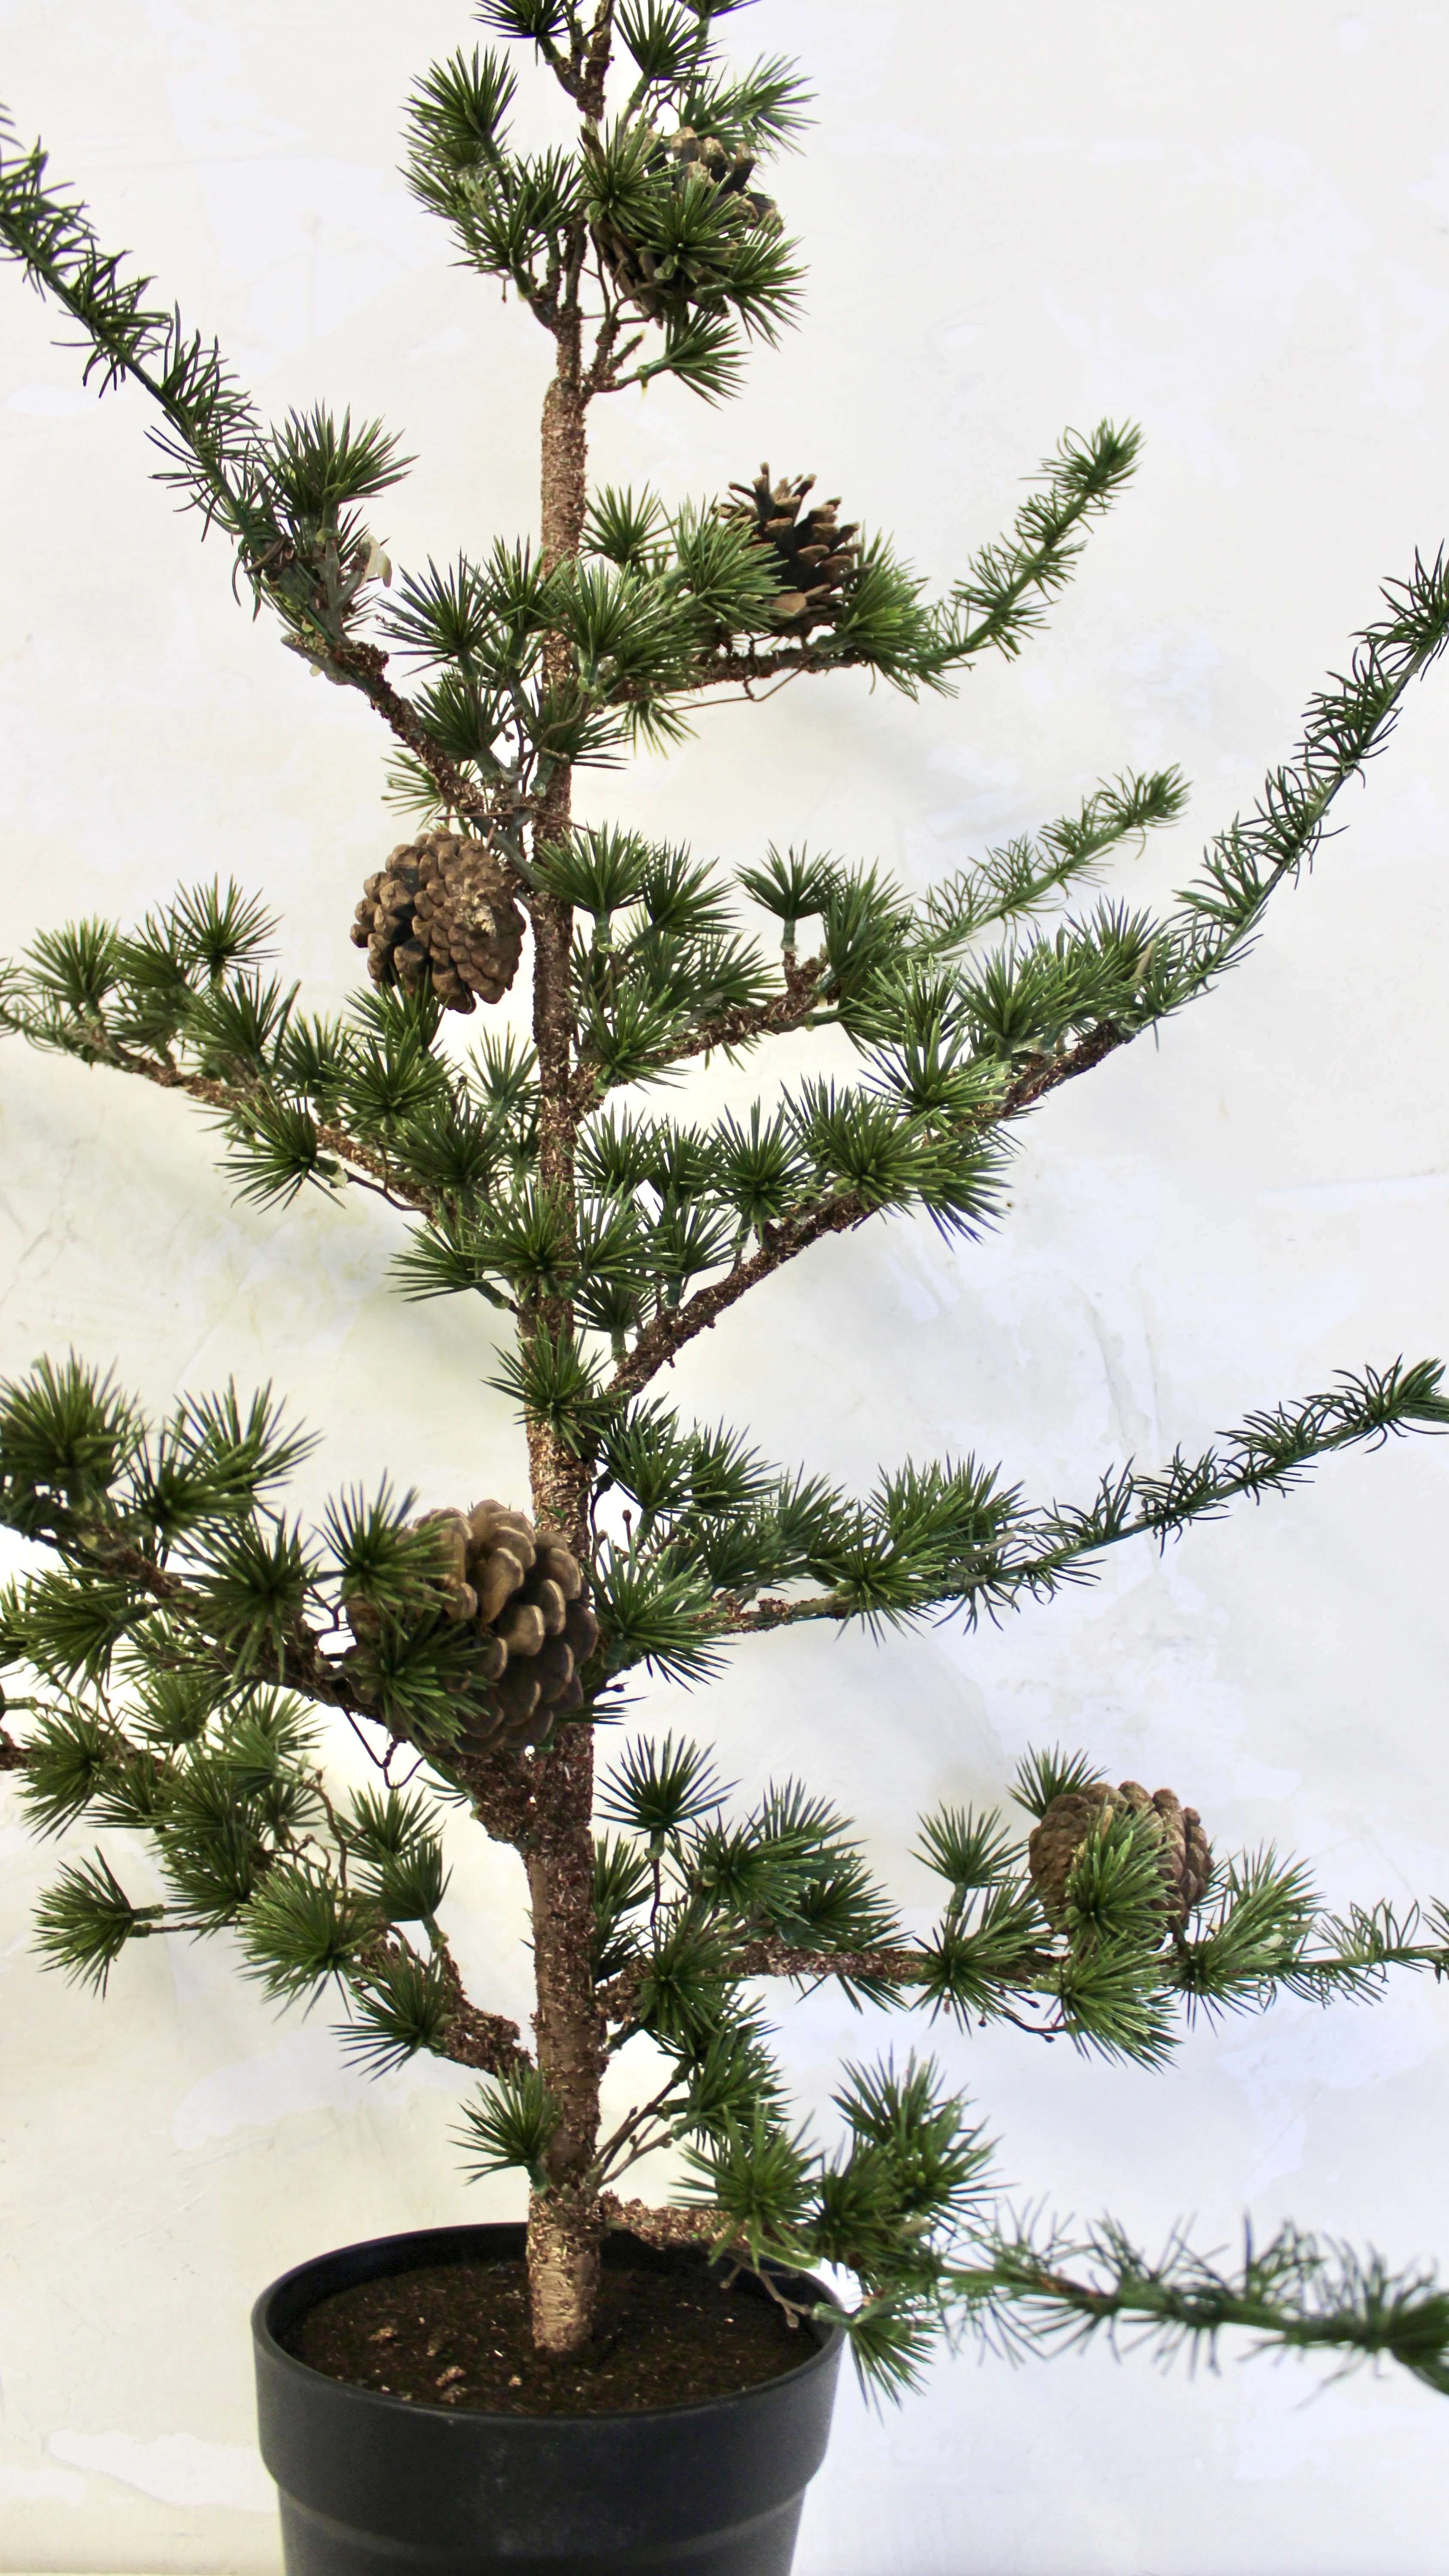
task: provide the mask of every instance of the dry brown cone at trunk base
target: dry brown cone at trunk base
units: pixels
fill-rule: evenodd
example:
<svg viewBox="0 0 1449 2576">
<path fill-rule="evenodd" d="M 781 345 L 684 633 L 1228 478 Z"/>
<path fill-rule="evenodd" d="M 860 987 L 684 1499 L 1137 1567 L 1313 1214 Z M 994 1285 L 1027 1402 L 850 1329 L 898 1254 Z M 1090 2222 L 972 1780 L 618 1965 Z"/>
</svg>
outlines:
<svg viewBox="0 0 1449 2576">
<path fill-rule="evenodd" d="M 412 993 L 428 980 L 435 996 L 448 1009 L 471 1014 L 477 999 L 496 1004 L 510 988 L 519 967 L 525 925 L 505 866 L 484 842 L 436 831 L 394 849 L 383 869 L 368 877 L 351 932 L 353 943 L 367 950 L 369 975 L 380 987 L 399 984 Z"/>
<path fill-rule="evenodd" d="M 418 1526 L 437 1531 L 446 1568 L 438 1577 L 438 1607 L 449 1622 L 468 1622 L 480 1639 L 486 1692 L 471 1701 L 458 1748 L 473 1753 L 545 1744 L 557 1720 L 582 1708 L 585 1697 L 578 1676 L 598 1642 L 599 1623 L 584 1599 L 584 1572 L 560 1533 L 490 1498 L 466 1512 L 438 1511 L 424 1516 Z M 364 1644 L 378 1634 L 379 1618 L 368 1604 L 353 1599 L 344 1605 L 355 1637 Z"/>
<path fill-rule="evenodd" d="M 1060 1929 L 1066 1917 L 1068 1883 L 1075 1858 L 1092 1834 L 1102 1830 L 1115 1813 L 1125 1810 L 1140 1819 L 1143 1831 L 1153 1842 L 1164 1891 L 1164 1931 L 1184 1929 L 1191 1911 L 1207 1891 L 1212 1857 L 1198 1810 L 1184 1807 L 1169 1788 L 1151 1794 L 1130 1779 L 1115 1788 L 1102 1782 L 1064 1793 L 1052 1800 L 1028 1838 L 1028 1866 L 1031 1880 L 1048 1919 Z"/>
<path fill-rule="evenodd" d="M 838 524 L 838 498 L 802 509 L 816 478 L 809 476 L 772 485 L 769 465 L 764 463 L 753 485 L 731 484 L 732 500 L 721 505 L 720 515 L 729 522 L 745 524 L 773 552 L 784 587 L 771 606 L 772 623 L 785 632 L 805 634 L 812 626 L 832 623 L 846 604 L 859 572 L 858 524 Z"/>
</svg>

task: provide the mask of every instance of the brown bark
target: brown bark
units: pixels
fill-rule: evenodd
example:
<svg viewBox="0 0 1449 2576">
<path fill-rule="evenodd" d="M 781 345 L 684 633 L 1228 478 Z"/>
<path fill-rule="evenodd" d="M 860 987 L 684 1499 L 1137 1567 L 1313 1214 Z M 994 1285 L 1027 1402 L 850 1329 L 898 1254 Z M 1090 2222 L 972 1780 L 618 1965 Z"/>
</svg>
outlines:
<svg viewBox="0 0 1449 2576">
<path fill-rule="evenodd" d="M 621 2200 L 614 2193 L 604 2193 L 600 2205 L 606 2226 L 622 2229 L 648 2244 L 667 2250 L 685 2246 L 713 2243 L 721 2231 L 721 2212 L 708 2208 L 656 2208 L 636 2198 Z"/>
<path fill-rule="evenodd" d="M 459 1971 L 445 1941 L 438 1950 L 445 1982 L 455 2007 L 437 2053 L 454 2062 L 497 2075 L 509 2074 L 527 2067 L 532 2061 L 521 2046 L 518 2025 L 507 2018 L 476 2007 L 468 2000 Z"/>
<path fill-rule="evenodd" d="M 590 2331 L 597 2289 L 601 2224 L 596 2193 L 584 2187 L 598 2144 L 600 2080 L 607 2060 L 604 2026 L 594 1995 L 593 1950 L 592 1737 L 588 1726 L 569 1726 L 555 1749 L 539 1757 L 536 1818 L 528 1859 L 538 2001 L 535 2022 L 539 2070 L 562 2117 L 545 2159 L 548 2188 L 533 2195 L 529 2222 L 528 2257 L 534 2336 L 541 2348 L 562 2352 L 578 2348 Z"/>
<path fill-rule="evenodd" d="M 385 720 L 398 740 L 417 758 L 453 810 L 486 825 L 491 815 L 485 791 L 467 781 L 432 739 L 410 702 L 392 688 L 384 675 L 388 657 L 378 647 L 361 641 L 328 646 L 319 658 L 356 686 Z"/>
<path fill-rule="evenodd" d="M 557 365 L 544 399 L 541 433 L 541 553 L 545 568 L 577 556 L 581 544 L 587 505 L 585 398 L 581 372 L 581 335 L 578 315 L 563 315 L 559 320 Z"/>
<path fill-rule="evenodd" d="M 590 2333 L 597 2291 L 601 2226 L 597 2192 L 585 2186 L 598 2140 L 600 2079 L 607 2057 L 604 2025 L 593 1993 L 593 1737 L 586 1723 L 565 1726 L 555 1746 L 535 1757 L 527 1848 L 538 2002 L 535 2018 L 538 2068 L 561 2117 L 545 2161 L 547 2187 L 531 2197 L 528 2260 L 534 2339 L 546 2351 L 576 2350 Z M 539 1065 L 541 1178 L 573 1209 L 576 1108 L 573 1095 L 574 1043 L 570 981 L 571 911 L 553 898 L 536 892 L 529 900 L 534 950 L 534 1036 Z M 549 567 L 578 556 L 586 508 L 586 431 L 578 317 L 563 315 L 558 326 L 558 361 L 544 404 L 542 427 L 542 555 Z M 548 1425 L 534 1421 L 528 1429 L 534 1515 L 561 1527 L 577 1553 L 586 1551 L 589 1473 Z M 571 822 L 571 775 L 563 764 L 550 777 L 535 823 L 535 846 L 560 838 Z M 557 1334 L 572 1325 L 566 1303 L 551 1300 L 531 1319 L 533 1330 Z M 556 637 L 545 650 L 544 685 L 567 675 L 570 649 Z"/>
<path fill-rule="evenodd" d="M 697 1291 L 678 1308 L 664 1311 L 640 1332 L 632 1349 L 609 1381 L 612 1394 L 637 1393 L 690 1340 L 713 1324 L 752 1288 L 828 1233 L 850 1230 L 866 1221 L 872 1210 L 858 1198 L 848 1193 L 827 1200 L 814 1210 L 767 1230 L 768 1239 L 746 1260 Z"/>
</svg>

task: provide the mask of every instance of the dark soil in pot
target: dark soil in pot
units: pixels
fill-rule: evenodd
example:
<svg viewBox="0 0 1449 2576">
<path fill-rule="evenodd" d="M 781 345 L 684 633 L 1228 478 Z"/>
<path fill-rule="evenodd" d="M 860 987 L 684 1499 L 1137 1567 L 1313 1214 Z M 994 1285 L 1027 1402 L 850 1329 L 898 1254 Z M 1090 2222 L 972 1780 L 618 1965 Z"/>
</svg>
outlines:
<svg viewBox="0 0 1449 2576">
<path fill-rule="evenodd" d="M 287 2341 L 296 2358 L 333 2379 L 407 2400 L 527 2415 L 572 2415 L 685 2405 L 729 2395 L 791 2370 L 812 2356 L 815 2340 L 753 2283 L 702 2269 L 604 2268 L 592 2341 L 580 2353 L 560 2358 L 536 2352 L 531 2337 L 526 2268 L 517 2257 L 427 2266 L 356 2283 L 305 2312 Z"/>
<path fill-rule="evenodd" d="M 423 2231 L 341 2248 L 289 2272 L 259 2299 L 253 2318 L 262 2457 L 278 2485 L 287 2576 L 720 2576 L 788 2576 L 805 2488 L 824 2458 L 844 2333 L 812 2318 L 791 2331 L 766 2287 L 744 2275 L 726 2290 L 698 2250 L 657 2250 L 615 2233 L 605 2239 L 603 2325 L 586 2357 L 543 2365 L 524 2342 L 524 2229 L 512 2224 Z M 346 2328 L 335 2358 L 352 2369 L 360 2339 L 367 2380 L 337 2378 L 308 2358 L 309 2335 L 327 2338 Z M 511 2358 L 500 2393 L 468 2381 L 464 2351 L 496 2372 Z M 804 2305 L 830 2301 L 820 2283 L 782 2275 L 780 2286 Z M 685 2373 L 723 2373 L 723 2393 L 684 2396 Z M 499 2331 L 485 2351 L 485 2326 L 515 2299 L 512 2349 Z M 461 2358 L 448 2360 L 443 2339 L 450 2318 Z M 453 2291 L 436 2297 L 436 2274 L 454 2274 Z M 395 2323 L 398 2331 L 371 2346 L 363 2338 Z"/>
</svg>

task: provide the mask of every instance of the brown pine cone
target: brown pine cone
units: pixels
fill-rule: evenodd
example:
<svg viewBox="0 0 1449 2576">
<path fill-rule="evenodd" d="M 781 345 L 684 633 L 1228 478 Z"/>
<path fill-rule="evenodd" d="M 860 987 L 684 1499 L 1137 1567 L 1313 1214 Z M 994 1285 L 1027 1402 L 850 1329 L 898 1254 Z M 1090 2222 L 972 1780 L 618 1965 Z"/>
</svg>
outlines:
<svg viewBox="0 0 1449 2576">
<path fill-rule="evenodd" d="M 693 265 L 688 251 L 659 252 L 631 235 L 611 216 L 593 228 L 594 247 L 601 262 L 610 272 L 616 289 L 650 319 L 661 322 L 682 316 L 691 305 L 720 310 L 722 300 L 716 260 L 707 253 L 704 261 Z M 668 175 L 677 187 L 710 184 L 724 197 L 738 200 L 738 226 L 742 234 L 764 224 L 778 230 L 779 212 L 771 199 L 747 188 L 755 162 L 749 156 L 732 154 L 719 138 L 700 134 L 687 126 L 656 140 L 645 167 L 656 178 Z"/>
<path fill-rule="evenodd" d="M 772 622 L 785 632 L 806 635 L 812 626 L 831 623 L 840 614 L 859 575 L 858 524 L 838 524 L 838 498 L 801 510 L 816 478 L 808 476 L 772 485 L 769 465 L 764 464 L 753 485 L 731 484 L 732 499 L 720 506 L 720 515 L 727 521 L 746 525 L 774 557 L 783 586 L 772 606 Z"/>
<path fill-rule="evenodd" d="M 394 849 L 385 867 L 367 878 L 350 934 L 354 944 L 367 950 L 369 975 L 380 987 L 399 984 L 411 993 L 427 978 L 437 999 L 449 1009 L 471 1014 L 477 999 L 496 1004 L 511 985 L 519 966 L 525 925 L 506 868 L 484 842 L 437 831 Z"/>
<path fill-rule="evenodd" d="M 560 1533 L 490 1498 L 468 1512 L 436 1511 L 417 1524 L 435 1532 L 443 1564 L 437 1580 L 437 1607 L 451 1623 L 468 1623 L 478 1636 L 480 1677 L 487 1686 L 471 1708 L 461 1741 L 469 1752 L 547 1742 L 555 1721 L 585 1705 L 578 1673 L 597 1646 L 600 1625 L 584 1598 L 584 1572 Z M 368 1604 L 352 1599 L 343 1604 L 354 1635 L 362 1644 L 378 1636 L 381 1622 Z"/>
<path fill-rule="evenodd" d="M 1028 1869 L 1047 1918 L 1060 1930 L 1065 1921 L 1068 1883 L 1075 1858 L 1090 1835 L 1099 1830 L 1115 1812 L 1124 1809 L 1137 1816 L 1154 1843 L 1164 1891 L 1164 1931 L 1184 1929 L 1191 1912 L 1206 1892 L 1211 1870 L 1211 1853 L 1198 1811 L 1183 1807 L 1173 1792 L 1163 1788 L 1150 1795 L 1138 1782 L 1124 1781 L 1115 1789 L 1102 1781 L 1060 1795 L 1050 1803 L 1028 1839 Z"/>
</svg>

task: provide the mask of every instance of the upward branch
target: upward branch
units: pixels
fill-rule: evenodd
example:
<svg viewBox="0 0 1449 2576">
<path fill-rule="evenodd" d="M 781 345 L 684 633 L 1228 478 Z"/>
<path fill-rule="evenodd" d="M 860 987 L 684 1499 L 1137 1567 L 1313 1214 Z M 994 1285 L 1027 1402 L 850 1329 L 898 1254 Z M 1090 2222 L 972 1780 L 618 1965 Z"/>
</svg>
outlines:
<svg viewBox="0 0 1449 2576">
<path fill-rule="evenodd" d="M 1089 523 L 1108 508 L 1135 469 L 1142 435 L 1135 427 L 1118 428 L 1105 420 L 1090 439 L 1068 434 L 1041 467 L 1042 488 L 1031 495 L 1017 515 L 1010 537 L 982 548 L 952 595 L 953 620 L 943 636 L 943 663 L 968 663 L 990 646 L 1014 659 L 1027 639 L 1044 624 L 1045 604 L 1065 586 L 1082 552 Z"/>
<path fill-rule="evenodd" d="M 0 239 L 8 256 L 20 262 L 29 281 L 78 323 L 89 345 L 83 379 L 98 374 L 103 394 L 130 377 L 155 401 L 189 458 L 190 495 L 207 520 L 218 514 L 230 528 L 238 525 L 260 426 L 257 416 L 221 358 L 218 343 L 186 331 L 176 310 L 146 304 L 151 278 L 122 276 L 125 255 L 103 252 L 85 209 L 70 192 L 51 192 L 44 183 L 48 157 L 39 144 L 23 153 L 10 115 L 0 108 Z"/>
<path fill-rule="evenodd" d="M 358 687 L 453 810 L 484 817 L 490 805 L 384 675 L 386 656 L 357 634 L 358 617 L 371 601 L 377 554 L 355 506 L 398 480 L 405 469 L 376 423 L 354 433 L 349 418 L 339 428 L 321 411 L 268 433 L 213 341 L 185 327 L 177 310 L 147 302 L 153 280 L 124 274 L 126 254 L 104 252 L 85 209 L 71 192 L 46 187 L 47 155 L 40 145 L 20 151 L 11 119 L 0 109 L 0 250 L 20 264 L 30 282 L 80 327 L 87 353 L 82 379 L 97 377 L 102 394 L 130 379 L 156 404 L 166 425 L 154 438 L 165 460 L 158 477 L 200 513 L 204 530 L 219 523 L 236 547 L 238 567 L 259 605 L 264 598 L 280 614 L 288 643 L 339 684 Z"/>
<path fill-rule="evenodd" d="M 1105 1474 L 1091 1504 L 1034 1508 L 976 1461 L 910 1462 L 883 1478 L 868 1502 L 852 1503 L 814 1479 L 774 1477 L 724 1430 L 685 1438 L 671 1415 L 649 1407 L 604 1433 L 605 1472 L 644 1514 L 636 1546 L 671 1571 L 688 1563 L 697 1581 L 687 1618 L 697 1639 L 742 1636 L 823 1619 L 882 1627 L 962 1610 L 971 1622 L 1090 1579 L 1103 1552 L 1143 1537 L 1165 1546 L 1195 1523 L 1220 1516 L 1237 1502 L 1290 1492 L 1327 1456 L 1411 1434 L 1442 1435 L 1449 1427 L 1441 1364 L 1402 1362 L 1342 1378 L 1325 1393 L 1255 1413 L 1218 1446 L 1191 1458 L 1178 1451 L 1159 1474 L 1128 1466 Z M 691 1531 L 687 1499 L 695 1481 L 717 1489 L 708 1532 Z"/>
</svg>

